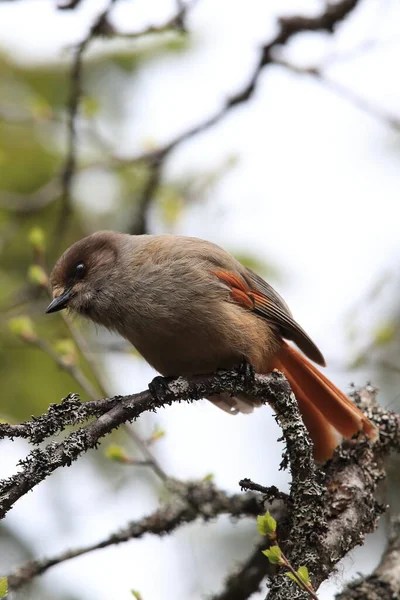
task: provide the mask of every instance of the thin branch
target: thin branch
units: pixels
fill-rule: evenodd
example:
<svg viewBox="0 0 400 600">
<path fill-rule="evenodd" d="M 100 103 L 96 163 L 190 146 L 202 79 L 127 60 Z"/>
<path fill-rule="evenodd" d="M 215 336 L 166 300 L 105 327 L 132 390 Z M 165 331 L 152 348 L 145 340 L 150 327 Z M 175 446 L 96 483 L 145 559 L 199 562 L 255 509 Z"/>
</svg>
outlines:
<svg viewBox="0 0 400 600">
<path fill-rule="evenodd" d="M 210 482 L 189 482 L 180 485 L 180 493 L 170 502 L 161 507 L 154 513 L 138 521 L 133 521 L 123 528 L 97 543 L 64 552 L 56 556 L 46 559 L 30 561 L 18 568 L 8 575 L 9 590 L 15 591 L 52 567 L 72 559 L 94 551 L 142 537 L 147 534 L 164 535 L 168 534 L 185 524 L 192 522 L 199 518 L 208 521 L 217 517 L 222 514 L 228 514 L 234 517 L 254 517 L 261 512 L 257 495 L 251 493 L 230 495 L 218 489 Z"/>
<path fill-rule="evenodd" d="M 289 62 L 282 58 L 275 58 L 274 62 L 279 65 L 298 75 L 306 75 L 312 77 L 322 85 L 358 108 L 363 111 L 385 123 L 392 128 L 400 130 L 400 116 L 396 115 L 381 107 L 359 94 L 351 88 L 330 78 L 326 73 L 317 67 L 302 67 Z"/>
<path fill-rule="evenodd" d="M 146 232 L 145 229 L 148 209 L 160 180 L 160 176 L 163 163 L 176 147 L 191 138 L 209 129 L 220 121 L 235 107 L 249 100 L 254 92 L 260 75 L 265 66 L 274 62 L 272 54 L 274 49 L 284 44 L 297 34 L 306 31 L 313 31 L 324 30 L 332 33 L 336 25 L 341 21 L 356 7 L 358 0 L 343 0 L 335 5 L 328 4 L 324 12 L 316 17 L 309 17 L 296 16 L 278 19 L 278 31 L 274 38 L 262 48 L 258 61 L 253 72 L 243 87 L 236 93 L 230 96 L 216 113 L 188 130 L 179 134 L 168 143 L 155 151 L 127 158 L 114 157 L 113 159 L 116 165 L 130 165 L 141 162 L 145 162 L 154 169 L 154 173 L 151 177 L 144 192 L 139 208 L 135 210 L 134 219 L 128 230 L 132 232 Z"/>
<path fill-rule="evenodd" d="M 57 9 L 60 10 L 71 10 L 75 8 L 80 4 L 81 0 L 67 0 L 63 2 L 62 0 L 57 5 Z"/>
<path fill-rule="evenodd" d="M 164 23 L 160 25 L 152 25 L 144 29 L 132 32 L 113 31 L 113 36 L 124 39 L 136 39 L 147 36 L 155 34 L 159 34 L 178 30 L 183 31 L 184 24 L 183 18 L 187 10 L 187 7 L 182 7 L 172 18 L 168 20 Z"/>
<path fill-rule="evenodd" d="M 11 439 L 18 438 L 25 439 L 33 444 L 39 444 L 46 439 L 63 431 L 69 426 L 82 424 L 94 417 L 98 417 L 106 413 L 119 403 L 121 397 L 117 396 L 110 398 L 105 398 L 93 401 L 81 402 L 78 394 L 70 394 L 62 399 L 60 403 L 54 403 L 50 405 L 46 413 L 38 417 L 32 417 L 32 420 L 23 422 L 19 424 L 14 424 L 0 423 L 0 439 L 10 438 Z"/>
<path fill-rule="evenodd" d="M 259 592 L 263 580 L 268 576 L 272 576 L 274 572 L 268 561 L 262 553 L 262 551 L 265 547 L 265 541 L 257 544 L 248 559 L 229 576 L 226 581 L 222 592 L 213 596 L 211 600 L 246 600 L 254 593 Z"/>
<path fill-rule="evenodd" d="M 163 24 L 156 26 L 151 26 L 135 32 L 129 33 L 118 32 L 110 22 L 109 17 L 112 8 L 117 0 L 109 0 L 107 7 L 98 17 L 83 40 L 75 47 L 70 78 L 70 92 L 67 110 L 67 129 L 68 133 L 67 148 L 67 155 L 62 175 L 62 200 L 57 233 L 57 238 L 61 237 L 67 228 L 72 211 L 72 204 L 71 189 L 73 178 L 77 169 L 77 121 L 80 101 L 82 94 L 82 86 L 83 56 L 94 39 L 101 37 L 117 37 L 135 39 L 153 34 L 160 34 L 172 30 L 185 31 L 184 18 L 191 5 L 185 4 L 179 8 L 177 13 Z"/>
<path fill-rule="evenodd" d="M 14 212 L 24 214 L 30 214 L 46 207 L 59 197 L 60 189 L 59 181 L 55 179 L 52 179 L 34 192 L 25 194 L 8 191 L 1 191 L 0 196 L 0 206 Z"/>
<path fill-rule="evenodd" d="M 288 501 L 288 495 L 282 492 L 275 486 L 270 486 L 266 487 L 254 482 L 247 478 L 246 478 L 239 481 L 239 485 L 241 489 L 246 490 L 254 491 L 258 492 L 262 494 L 270 501 L 277 499 Z"/>
<path fill-rule="evenodd" d="M 138 202 L 135 202 L 134 211 L 134 218 L 133 218 L 128 233 L 135 235 L 141 235 L 149 232 L 148 219 L 148 212 L 160 183 L 162 167 L 162 160 L 159 160 L 151 167 L 148 179 L 142 191 L 141 196 Z"/>
<path fill-rule="evenodd" d="M 88 397 L 94 400 L 98 400 L 98 393 L 90 381 L 78 366 L 63 359 L 63 357 L 54 350 L 50 343 L 43 339 L 35 337 L 29 343 L 43 351 L 47 355 L 63 370 L 70 374 L 73 378 L 80 386 L 84 390 Z"/>
<path fill-rule="evenodd" d="M 61 200 L 61 208 L 57 230 L 57 239 L 61 239 L 67 227 L 72 211 L 72 204 L 71 187 L 76 168 L 77 160 L 77 121 L 79 105 L 82 93 L 82 61 L 84 52 L 88 46 L 92 38 L 92 28 L 86 38 L 78 45 L 74 51 L 70 80 L 70 90 L 67 111 L 67 155 L 61 178 L 62 195 Z"/>
</svg>

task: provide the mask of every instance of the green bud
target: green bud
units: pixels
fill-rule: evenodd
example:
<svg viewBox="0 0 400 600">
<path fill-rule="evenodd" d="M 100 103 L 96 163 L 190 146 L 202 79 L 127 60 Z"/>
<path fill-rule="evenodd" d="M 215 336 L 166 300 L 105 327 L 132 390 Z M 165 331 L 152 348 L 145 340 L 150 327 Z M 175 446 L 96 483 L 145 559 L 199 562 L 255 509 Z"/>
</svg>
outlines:
<svg viewBox="0 0 400 600">
<path fill-rule="evenodd" d="M 56 352 L 60 355 L 65 365 L 70 366 L 75 366 L 77 363 L 77 352 L 76 347 L 74 343 L 71 339 L 64 339 L 56 342 L 55 347 Z"/>
<path fill-rule="evenodd" d="M 48 283 L 48 279 L 46 274 L 44 270 L 41 266 L 33 264 L 29 267 L 28 272 L 28 277 L 29 281 L 35 285 L 46 288 Z"/>
<path fill-rule="evenodd" d="M 156 426 L 153 431 L 149 439 L 149 443 L 151 443 L 160 439 L 166 435 L 165 431 L 157 426 Z"/>
<path fill-rule="evenodd" d="M 21 317 L 16 317 L 9 320 L 8 323 L 9 328 L 12 333 L 24 341 L 28 342 L 32 342 L 36 340 L 37 336 L 35 332 L 32 320 L 27 316 L 19 316 Z"/>
<path fill-rule="evenodd" d="M 142 595 L 136 590 L 131 590 L 131 593 L 133 597 L 137 600 L 142 600 Z"/>
<path fill-rule="evenodd" d="M 114 444 L 109 446 L 108 446 L 106 450 L 105 451 L 105 456 L 110 460 L 116 461 L 119 462 L 123 462 L 125 461 L 127 457 L 125 452 L 122 447 Z"/>
<path fill-rule="evenodd" d="M 42 228 L 36 226 L 31 229 L 28 235 L 28 240 L 35 250 L 42 253 L 45 249 L 45 235 Z"/>
</svg>

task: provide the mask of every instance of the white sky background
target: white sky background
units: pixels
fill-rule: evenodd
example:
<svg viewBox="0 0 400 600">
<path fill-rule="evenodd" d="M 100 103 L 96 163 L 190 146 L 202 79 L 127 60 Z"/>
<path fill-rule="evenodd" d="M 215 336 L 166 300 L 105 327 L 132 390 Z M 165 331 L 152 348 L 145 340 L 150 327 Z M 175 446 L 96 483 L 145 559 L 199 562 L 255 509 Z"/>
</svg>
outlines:
<svg viewBox="0 0 400 600">
<path fill-rule="evenodd" d="M 398 133 L 309 77 L 295 75 L 275 66 L 262 73 L 253 99 L 233 111 L 214 128 L 186 143 L 168 161 L 165 176 L 174 180 L 188 172 L 200 173 L 224 162 L 228 155 L 238 155 L 238 163 L 220 182 L 207 203 L 189 209 L 176 232 L 208 238 L 232 250 L 247 250 L 276 265 L 284 275 L 279 288 L 298 319 L 320 346 L 330 363 L 341 366 L 348 357 L 343 334 L 343 314 L 359 301 L 385 268 L 396 268 L 400 252 L 399 225 L 400 154 Z M 155 60 L 135 76 L 130 92 L 125 92 L 126 109 L 136 115 L 124 127 L 116 148 L 120 154 L 136 154 L 148 138 L 160 144 L 214 112 L 228 95 L 238 90 L 256 63 L 259 46 L 273 34 L 275 15 L 316 12 L 324 3 L 301 0 L 285 1 L 199 0 L 188 21 L 194 44 L 187 53 Z M 66 563 L 45 575 L 48 584 L 74 591 L 80 600 L 129 599 L 129 589 L 138 588 L 146 600 L 194 600 L 214 591 L 235 560 L 216 544 L 215 526 L 231 545 L 237 562 L 251 551 L 240 543 L 253 526 L 243 523 L 227 527 L 223 524 L 185 528 L 165 540 L 149 537 Z M 167 432 L 167 437 L 154 449 L 166 470 L 179 478 L 200 477 L 213 471 L 218 485 L 238 492 L 237 480 L 246 476 L 267 485 L 287 486 L 287 475 L 277 471 L 281 449 L 275 441 L 279 434 L 267 407 L 249 416 L 229 417 L 205 402 L 186 407 L 175 406 L 159 413 L 157 421 Z M 69 470 L 55 475 L 58 486 L 44 484 L 16 504 L 7 521 L 35 544 L 38 555 L 49 555 L 63 548 L 96 541 L 130 520 L 151 512 L 157 505 L 143 473 L 132 472 L 130 483 L 110 497 L 89 461 L 83 460 Z M 400 116 L 400 87 L 397 79 L 400 54 L 400 6 L 396 0 L 371 0 L 349 20 L 334 39 L 318 33 L 299 36 L 290 47 L 290 58 L 305 65 L 319 64 L 326 56 L 351 50 L 370 37 L 389 40 L 399 35 L 399 43 L 390 43 L 335 64 L 328 74 L 376 104 Z M 0 5 L 0 44 L 20 60 L 54 60 L 67 45 L 79 41 L 104 3 L 99 1 L 85 2 L 74 12 L 55 12 L 52 2 L 31 0 Z M 118 1 L 114 13 L 116 25 L 128 32 L 166 19 L 173 3 L 153 0 Z M 140 361 L 116 355 L 109 357 L 108 368 L 115 393 L 140 391 L 155 374 Z M 319 591 L 321 600 L 333 599 L 334 588 L 359 572 L 369 572 L 376 562 L 367 546 L 345 561 L 343 572 Z M 345 388 L 353 374 L 327 368 L 330 376 Z M 9 446 L 7 471 L 13 472 L 16 456 L 15 444 Z M 66 510 L 62 529 L 56 510 Z M 92 192 L 101 197 L 100 186 Z"/>
</svg>

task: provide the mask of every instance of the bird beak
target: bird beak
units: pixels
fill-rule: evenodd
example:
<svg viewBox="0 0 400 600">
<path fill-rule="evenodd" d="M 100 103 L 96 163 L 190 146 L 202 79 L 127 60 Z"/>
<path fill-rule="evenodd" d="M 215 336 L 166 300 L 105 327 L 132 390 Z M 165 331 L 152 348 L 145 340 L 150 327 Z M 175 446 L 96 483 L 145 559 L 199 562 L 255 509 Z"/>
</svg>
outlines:
<svg viewBox="0 0 400 600">
<path fill-rule="evenodd" d="M 51 313 L 59 311 L 67 307 L 68 302 L 71 298 L 73 296 L 73 292 L 71 288 L 65 290 L 62 294 L 54 298 L 47 308 L 45 313 Z"/>
</svg>

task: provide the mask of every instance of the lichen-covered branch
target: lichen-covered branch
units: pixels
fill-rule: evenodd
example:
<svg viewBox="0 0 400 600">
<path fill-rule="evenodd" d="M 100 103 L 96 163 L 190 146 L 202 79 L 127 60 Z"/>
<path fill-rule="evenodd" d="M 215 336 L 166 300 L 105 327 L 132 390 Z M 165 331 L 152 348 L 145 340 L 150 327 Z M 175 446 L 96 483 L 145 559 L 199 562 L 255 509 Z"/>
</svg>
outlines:
<svg viewBox="0 0 400 600">
<path fill-rule="evenodd" d="M 0 483 L 0 518 L 4 517 L 16 501 L 60 467 L 69 466 L 83 453 L 92 448 L 96 448 L 102 438 L 122 424 L 137 419 L 144 411 L 152 411 L 175 402 L 196 400 L 222 391 L 246 393 L 261 400 L 284 405 L 290 389 L 284 377 L 276 372 L 265 376 L 258 375 L 253 377 L 239 369 L 238 371 L 224 372 L 209 376 L 197 376 L 187 379 L 181 377 L 167 382 L 161 378 L 156 378 L 151 385 L 152 391 L 148 390 L 137 394 L 102 400 L 106 404 L 113 405 L 111 409 L 103 413 L 94 421 L 72 433 L 62 442 L 51 442 L 46 447 L 34 449 L 20 464 L 22 468 L 18 473 Z M 64 402 L 63 409 L 67 412 L 76 410 L 76 397 Z M 52 415 L 57 414 L 55 421 L 51 421 L 52 433 L 60 424 L 60 414 L 55 410 Z M 14 437 L 13 431 L 9 426 L 1 429 L 3 436 Z M 61 419 L 62 424 L 69 421 L 65 414 Z M 29 425 L 25 422 L 23 431 L 28 431 Z M 44 417 L 45 428 L 50 420 Z M 91 408 L 95 409 L 96 405 L 91 404 Z M 83 418 L 80 411 L 79 418 Z"/>
<path fill-rule="evenodd" d="M 168 487 L 170 491 L 177 492 L 171 501 L 162 506 L 154 513 L 138 521 L 131 522 L 127 526 L 104 539 L 99 542 L 75 549 L 66 551 L 56 556 L 39 560 L 29 561 L 8 575 L 9 590 L 15 591 L 52 567 L 71 559 L 78 557 L 96 550 L 140 538 L 147 534 L 162 535 L 168 534 L 185 524 L 201 519 L 206 522 L 211 520 L 222 514 L 228 514 L 234 517 L 256 517 L 263 509 L 259 495 L 250 492 L 230 495 L 216 488 L 212 482 L 194 482 L 180 483 L 170 479 Z"/>
<path fill-rule="evenodd" d="M 62 442 L 51 442 L 43 448 L 33 450 L 21 464 L 21 470 L 0 484 L 0 516 L 4 516 L 17 500 L 57 469 L 69 465 L 83 453 L 97 446 L 102 438 L 123 423 L 136 419 L 145 411 L 152 411 L 176 402 L 190 401 L 223 392 L 246 394 L 271 404 L 281 427 L 286 444 L 283 466 L 289 465 L 293 477 L 289 498 L 279 492 L 244 479 L 240 484 L 264 494 L 284 499 L 287 511 L 278 524 L 279 544 L 294 567 L 307 566 L 315 589 L 330 575 L 338 561 L 356 545 L 362 543 L 363 536 L 375 528 L 377 519 L 382 510 L 373 497 L 378 482 L 384 475 L 383 460 L 390 450 L 400 451 L 400 416 L 375 406 L 373 388 L 367 388 L 354 399 L 380 428 L 381 438 L 373 446 L 365 439 L 346 442 L 323 470 L 316 467 L 312 458 L 312 445 L 299 413 L 296 400 L 285 378 L 277 372 L 266 375 L 255 375 L 246 367 L 234 371 L 168 380 L 157 377 L 151 384 L 149 390 L 136 394 L 80 404 L 77 396 L 71 396 L 58 405 L 52 405 L 47 414 L 20 425 L 0 425 L 0 434 L 4 437 L 25 437 L 36 442 L 43 440 L 70 424 L 82 423 L 89 418 L 96 417 L 94 421 L 68 435 Z M 271 582 L 268 598 L 274 600 L 306 598 L 303 591 L 279 571 Z M 250 578 L 253 587 L 259 584 L 267 571 L 262 562 L 254 560 L 259 567 Z M 231 589 L 233 579 L 229 579 Z"/>
<path fill-rule="evenodd" d="M 379 516 L 385 509 L 375 500 L 375 492 L 378 484 L 385 476 L 383 461 L 390 451 L 400 452 L 400 416 L 385 410 L 375 404 L 375 390 L 368 385 L 361 393 L 354 394 L 356 402 L 380 428 L 380 440 L 372 446 L 365 440 L 345 442 L 325 468 L 323 472 L 315 473 L 314 486 L 309 478 L 306 489 L 300 483 L 296 492 L 292 484 L 287 516 L 278 526 L 278 537 L 282 542 L 281 546 L 293 565 L 297 568 L 301 565 L 307 566 L 315 590 L 332 573 L 338 561 L 356 546 L 363 543 L 366 534 L 374 531 Z M 294 586 L 290 580 L 279 573 L 272 581 L 267 600 L 285 600 L 289 597 L 295 600 L 308 598 L 307 594 Z M 296 472 L 292 465 L 293 480 Z M 307 488 L 311 493 L 302 494 Z M 319 487 L 320 495 L 316 492 Z"/>
</svg>

